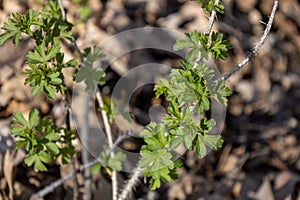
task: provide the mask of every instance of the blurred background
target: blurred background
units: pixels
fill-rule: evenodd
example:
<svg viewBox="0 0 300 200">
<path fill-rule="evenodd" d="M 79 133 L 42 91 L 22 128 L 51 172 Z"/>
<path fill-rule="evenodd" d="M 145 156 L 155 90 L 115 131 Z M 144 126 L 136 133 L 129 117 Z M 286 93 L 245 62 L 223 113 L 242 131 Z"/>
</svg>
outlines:
<svg viewBox="0 0 300 200">
<path fill-rule="evenodd" d="M 172 200 L 197 199 L 236 199 L 293 200 L 300 199 L 300 65 L 300 2 L 296 0 L 281 0 L 271 32 L 262 48 L 249 64 L 229 79 L 225 84 L 233 90 L 233 94 L 228 98 L 229 102 L 224 128 L 222 134 L 224 141 L 223 147 L 217 151 L 210 153 L 202 160 L 190 151 L 183 155 L 184 167 L 179 170 L 179 179 L 163 185 L 158 191 L 150 192 L 142 182 L 134 194 L 133 199 L 168 199 Z M 32 98 L 29 87 L 23 85 L 25 78 L 21 73 L 24 67 L 24 56 L 33 46 L 33 42 L 25 38 L 16 48 L 10 42 L 0 48 L 0 194 L 0 199 L 7 197 L 9 183 L 8 177 L 12 177 L 15 199 L 27 199 L 32 194 L 70 171 L 67 166 L 60 167 L 54 162 L 46 173 L 36 173 L 22 162 L 25 152 L 13 150 L 14 140 L 10 135 L 9 130 L 13 113 L 18 110 L 27 115 L 32 108 L 38 108 L 43 115 L 50 114 L 59 124 L 64 116 L 63 97 L 59 97 L 53 102 L 42 95 Z M 143 27 L 160 27 L 184 32 L 196 30 L 205 31 L 208 18 L 197 3 L 184 0 L 62 0 L 66 11 L 68 21 L 74 24 L 73 32 L 80 48 L 99 44 L 109 37 L 126 30 Z M 225 15 L 219 15 L 214 29 L 222 33 L 234 45 L 227 60 L 216 62 L 218 69 L 224 75 L 243 59 L 262 35 L 273 5 L 273 0 L 223 0 Z M 131 52 L 122 56 L 108 66 L 107 73 L 107 86 L 103 88 L 103 92 L 108 98 L 114 86 L 122 75 L 136 66 L 147 63 L 160 63 L 173 67 L 178 67 L 179 56 L 167 52 L 150 49 L 144 49 Z M 153 98 L 153 85 L 148 85 L 136 91 L 131 102 L 135 119 L 139 123 L 145 125 L 150 121 L 148 114 L 149 108 L 158 102 Z M 41 10 L 43 1 L 37 0 L 0 0 L 0 25 L 7 21 L 12 12 L 26 12 L 29 8 Z M 93 175 L 93 194 L 99 197 L 109 190 L 110 184 L 109 177 L 104 178 L 103 174 Z M 70 199 L 72 194 L 72 181 L 68 181 L 44 199 Z M 74 49 L 68 44 L 63 44 L 63 50 L 68 58 L 76 57 Z M 139 146 L 136 141 L 128 141 L 126 148 L 137 152 Z M 72 93 L 72 71 L 65 71 L 69 76 L 66 80 L 69 92 Z M 82 164 L 80 156 L 80 141 L 77 145 L 79 156 L 76 165 Z M 78 175 L 78 181 L 82 183 L 83 176 Z M 152 38 L 136 38 L 147 41 Z M 115 51 L 121 51 L 116 44 Z M 124 180 L 129 174 L 122 174 Z M 159 103 L 164 104 L 163 99 Z"/>
</svg>

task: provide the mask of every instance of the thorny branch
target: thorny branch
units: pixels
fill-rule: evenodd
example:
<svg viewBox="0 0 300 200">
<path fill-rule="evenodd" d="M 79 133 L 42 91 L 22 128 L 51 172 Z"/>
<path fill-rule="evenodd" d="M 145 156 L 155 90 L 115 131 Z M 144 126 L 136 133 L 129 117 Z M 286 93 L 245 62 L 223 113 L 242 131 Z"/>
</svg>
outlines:
<svg viewBox="0 0 300 200">
<path fill-rule="evenodd" d="M 132 191 L 139 183 L 139 179 L 142 172 L 142 168 L 138 167 L 136 167 L 133 171 L 135 172 L 128 181 L 124 188 L 123 188 L 122 192 L 119 197 L 118 200 L 124 200 L 128 199 L 128 198 L 130 195 Z"/>
<path fill-rule="evenodd" d="M 266 39 L 266 38 L 269 33 L 272 26 L 273 21 L 278 5 L 278 0 L 275 0 L 269 21 L 263 35 L 250 54 L 239 64 L 229 73 L 223 77 L 222 76 L 222 80 L 226 80 L 243 66 L 256 54 Z M 133 170 L 135 171 L 131 178 L 127 183 L 122 192 L 118 200 L 123 200 L 127 199 L 133 189 L 137 184 L 140 176 L 143 170 L 139 167 Z M 210 36 L 212 29 L 215 19 L 216 15 L 216 12 L 217 11 L 213 10 L 209 19 L 208 26 L 206 34 Z M 193 67 L 196 67 L 201 59 L 201 54 L 200 52 L 197 58 L 193 64 Z M 215 4 L 219 4 L 219 0 L 215 0 Z"/>
<path fill-rule="evenodd" d="M 252 57 L 256 55 L 260 48 L 262 46 L 266 39 L 271 29 L 275 15 L 276 11 L 278 7 L 278 0 L 275 0 L 273 6 L 272 11 L 265 29 L 263 34 L 259 41 L 257 42 L 255 46 L 249 54 L 237 65 L 227 74 L 222 77 L 221 80 L 226 80 L 232 76 L 234 74 L 240 69 L 247 64 Z"/>
</svg>

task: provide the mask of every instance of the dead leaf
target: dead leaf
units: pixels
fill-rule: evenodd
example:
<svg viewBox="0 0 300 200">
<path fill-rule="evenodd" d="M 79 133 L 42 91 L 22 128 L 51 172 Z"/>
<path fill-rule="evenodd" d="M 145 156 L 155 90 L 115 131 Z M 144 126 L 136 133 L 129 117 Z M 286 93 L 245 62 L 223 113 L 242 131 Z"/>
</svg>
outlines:
<svg viewBox="0 0 300 200">
<path fill-rule="evenodd" d="M 9 198 L 12 200 L 13 200 L 13 164 L 11 152 L 7 150 L 5 154 L 4 163 L 4 176 L 9 188 Z"/>
<path fill-rule="evenodd" d="M 267 177 L 263 180 L 263 182 L 257 192 L 250 191 L 249 194 L 249 196 L 256 199 L 267 200 L 274 200 L 274 198 L 270 182 Z"/>
</svg>

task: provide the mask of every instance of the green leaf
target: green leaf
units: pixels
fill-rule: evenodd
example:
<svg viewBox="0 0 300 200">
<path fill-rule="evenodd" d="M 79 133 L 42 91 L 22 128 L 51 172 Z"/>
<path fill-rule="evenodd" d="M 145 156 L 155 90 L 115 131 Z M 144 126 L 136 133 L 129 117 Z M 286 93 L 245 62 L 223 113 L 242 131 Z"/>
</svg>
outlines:
<svg viewBox="0 0 300 200">
<path fill-rule="evenodd" d="M 223 138 L 222 140 L 221 135 L 206 135 L 205 139 L 204 139 L 206 144 L 213 150 L 216 150 L 221 147 L 223 143 Z"/>
<path fill-rule="evenodd" d="M 46 84 L 45 84 L 43 88 L 44 93 L 51 99 L 55 99 L 56 95 L 55 93 L 56 93 L 54 88 L 51 87 L 53 86 Z"/>
<path fill-rule="evenodd" d="M 8 20 L 8 22 L 3 25 L 2 30 L 3 28 L 6 32 L 0 35 L 0 46 L 4 44 L 8 39 L 12 38 L 12 42 L 16 47 L 21 39 L 22 39 L 21 34 L 22 33 L 28 34 L 29 36 L 33 36 L 33 34 L 30 28 L 33 25 L 39 25 L 39 17 L 40 13 L 32 10 L 28 10 L 25 14 L 16 13 L 12 13 L 12 17 Z"/>
<path fill-rule="evenodd" d="M 40 151 L 38 155 L 40 160 L 44 162 L 45 163 L 49 163 L 51 160 L 51 156 L 45 152 L 44 151 Z"/>
<path fill-rule="evenodd" d="M 191 48 L 194 46 L 192 42 L 181 39 L 178 39 L 174 45 L 173 48 L 174 51 L 177 51 L 188 47 Z"/>
<path fill-rule="evenodd" d="M 34 171 L 38 172 L 39 171 L 47 171 L 47 168 L 46 167 L 42 162 L 39 156 L 35 155 L 34 166 Z"/>
<path fill-rule="evenodd" d="M 171 149 L 176 149 L 182 142 L 182 137 L 177 137 L 173 138 L 170 142 L 170 145 L 169 145 Z"/>
<path fill-rule="evenodd" d="M 51 80 L 50 83 L 53 84 L 58 85 L 63 83 L 62 79 L 58 77 L 63 74 L 57 71 L 54 71 L 54 72 L 47 75 L 47 78 L 48 76 Z"/>
<path fill-rule="evenodd" d="M 229 88 L 225 87 L 225 81 L 217 81 L 216 83 L 215 81 L 213 85 L 212 83 L 212 88 L 210 90 L 211 96 L 215 98 L 218 102 L 226 106 L 227 105 L 227 101 L 226 97 L 232 94 L 232 92 Z"/>
<path fill-rule="evenodd" d="M 20 140 L 16 141 L 14 149 L 17 149 L 15 150 L 22 148 L 23 148 L 27 146 L 29 142 L 26 140 Z"/>
<path fill-rule="evenodd" d="M 63 165 L 64 164 L 68 164 L 70 163 L 70 159 L 76 155 L 75 149 L 73 145 L 72 144 L 73 137 L 70 137 L 72 134 L 70 136 L 68 132 L 74 132 L 72 131 L 65 130 L 64 132 L 65 134 L 63 136 L 64 139 L 62 140 L 65 142 L 61 142 L 65 145 L 64 147 L 60 149 L 60 153 Z"/>
<path fill-rule="evenodd" d="M 191 42 L 193 43 L 194 47 L 198 47 L 199 41 L 199 36 L 200 36 L 199 32 L 195 30 L 194 32 L 185 33 L 186 37 L 188 37 Z"/>
<path fill-rule="evenodd" d="M 50 143 L 46 143 L 45 145 L 47 149 L 50 153 L 54 155 L 58 155 L 59 153 L 59 149 L 57 145 L 55 143 L 49 142 Z"/>
<path fill-rule="evenodd" d="M 220 13 L 223 14 L 224 12 L 224 7 L 221 3 L 219 4 L 215 4 L 215 0 L 196 0 L 196 2 L 198 2 L 206 14 L 208 14 L 212 12 L 214 10 L 215 10 Z"/>
<path fill-rule="evenodd" d="M 204 158 L 202 157 L 206 156 L 206 147 L 204 143 L 203 138 L 200 136 L 196 136 L 193 142 L 194 143 L 196 143 L 196 145 L 192 148 L 196 150 L 197 155 L 201 158 Z"/>
<path fill-rule="evenodd" d="M 104 71 L 100 68 L 93 69 L 89 67 L 81 66 L 78 72 L 77 72 L 75 81 L 78 82 L 84 81 L 86 84 L 86 91 L 94 91 L 97 83 L 103 84 L 105 82 L 104 79 L 105 75 Z"/>
<path fill-rule="evenodd" d="M 146 169 L 147 172 L 152 172 L 160 169 L 160 168 L 169 166 L 173 164 L 173 161 L 171 160 L 172 156 L 171 153 L 167 152 L 166 149 L 159 149 L 159 150 L 151 152 L 149 151 L 142 151 L 141 154 L 142 158 L 139 162 L 139 166 Z"/>
<path fill-rule="evenodd" d="M 12 135 L 14 135 L 18 134 L 22 132 L 24 132 L 24 127 L 22 126 L 11 126 L 10 130 Z"/>
<path fill-rule="evenodd" d="M 90 170 L 92 174 L 98 174 L 100 171 L 101 167 L 101 163 L 97 163 L 91 167 Z"/>
<path fill-rule="evenodd" d="M 45 60 L 46 62 L 56 57 L 56 55 L 60 52 L 60 48 L 61 48 L 59 44 L 57 43 L 56 43 L 52 45 L 47 52 L 46 57 L 45 55 Z"/>
<path fill-rule="evenodd" d="M 47 6 L 43 9 L 44 16 L 46 17 L 50 17 L 50 16 L 55 18 L 56 19 L 61 19 L 61 15 L 59 3 L 56 1 L 49 1 Z"/>
<path fill-rule="evenodd" d="M 70 67 L 74 67 L 78 65 L 77 61 L 74 59 L 72 59 L 70 60 L 62 66 L 65 68 Z"/>
<path fill-rule="evenodd" d="M 160 184 L 160 179 L 152 179 L 149 181 L 150 187 L 151 188 L 149 189 L 154 190 L 160 187 L 161 183 Z"/>
<path fill-rule="evenodd" d="M 117 171 L 121 171 L 122 169 L 122 163 L 125 159 L 126 161 L 126 155 L 121 152 L 117 152 L 114 156 L 115 157 L 110 157 L 108 161 L 108 167 Z"/>
<path fill-rule="evenodd" d="M 46 49 L 44 39 L 42 42 L 35 47 L 33 53 L 32 51 L 28 52 L 28 53 L 25 58 L 27 64 L 45 64 L 50 60 L 56 57 L 60 50 L 60 46 L 59 43 L 56 43 L 51 46 L 49 47 L 51 48 L 47 48 Z"/>
<path fill-rule="evenodd" d="M 29 128 L 30 128 L 29 124 L 25 119 L 21 112 L 17 111 L 17 112 L 13 114 L 13 122 L 20 124 Z"/>
<path fill-rule="evenodd" d="M 9 18 L 8 23 L 4 23 L 2 29 L 6 30 L 7 32 L 0 35 L 0 46 L 2 46 L 8 39 L 13 38 L 13 43 L 16 47 L 18 45 L 19 41 L 21 38 L 21 32 L 20 30 L 13 21 L 14 20 L 10 19 Z"/>
<path fill-rule="evenodd" d="M 50 141 L 55 141 L 59 140 L 60 136 L 59 133 L 57 133 L 53 131 L 51 132 L 44 137 Z"/>
<path fill-rule="evenodd" d="M 212 54 L 213 54 L 215 59 L 221 58 L 222 60 L 226 59 L 228 55 L 227 56 L 227 51 L 232 48 L 232 46 L 229 40 L 223 40 L 223 34 L 217 32 L 213 32 L 211 38 L 211 43 L 209 49 Z"/>
<path fill-rule="evenodd" d="M 26 165 L 30 167 L 35 161 L 35 155 L 27 155 L 24 161 Z"/>
<path fill-rule="evenodd" d="M 62 84 L 63 83 L 62 79 L 58 78 L 55 78 L 51 79 L 50 83 L 56 85 Z"/>
<path fill-rule="evenodd" d="M 35 110 L 30 111 L 29 116 L 29 123 L 30 127 L 28 128 L 32 129 L 36 127 L 37 127 L 37 126 L 39 122 L 39 113 L 37 109 L 33 109 Z"/>
<path fill-rule="evenodd" d="M 185 148 L 189 150 L 190 149 L 191 149 L 193 138 L 191 135 L 188 134 L 184 136 L 184 144 Z"/>
<path fill-rule="evenodd" d="M 72 24 L 65 21 L 59 20 L 58 20 L 54 27 L 53 31 L 53 35 L 54 35 L 59 38 L 69 40 L 71 42 L 75 41 L 74 40 L 74 38 L 72 34 L 71 29 L 73 25 Z M 56 31 L 59 34 L 55 34 Z"/>
<path fill-rule="evenodd" d="M 40 63 L 44 64 L 46 63 L 45 58 L 44 47 L 43 43 L 41 44 L 36 47 L 35 46 L 35 51 L 33 52 L 29 51 L 25 58 L 27 64 L 42 64 Z"/>
<path fill-rule="evenodd" d="M 60 73 L 58 72 L 54 72 L 47 75 L 47 76 L 52 79 L 59 77 Z"/>
<path fill-rule="evenodd" d="M 164 124 L 163 123 L 159 123 L 157 124 L 153 122 L 152 122 L 148 125 L 147 125 L 145 130 L 141 132 L 141 136 L 145 136 L 144 140 L 147 144 L 147 148 L 152 151 L 157 150 L 163 148 L 167 145 L 167 141 L 165 136 L 166 130 L 166 128 Z"/>
<path fill-rule="evenodd" d="M 33 96 L 37 96 L 37 95 L 40 91 L 42 88 L 42 86 L 40 85 L 35 85 L 37 86 L 33 86 L 31 90 L 31 92 Z"/>
<path fill-rule="evenodd" d="M 191 63 L 198 58 L 200 51 L 199 49 L 195 48 L 193 49 L 187 53 L 185 57 L 186 57 L 187 61 Z"/>
<path fill-rule="evenodd" d="M 49 156 L 45 153 L 41 152 L 37 154 L 33 154 L 27 155 L 27 157 L 25 159 L 25 164 L 30 167 L 33 163 L 34 165 L 34 170 L 37 171 L 47 171 L 47 169 L 43 162 L 45 163 L 49 163 L 51 158 L 49 158 Z"/>
</svg>

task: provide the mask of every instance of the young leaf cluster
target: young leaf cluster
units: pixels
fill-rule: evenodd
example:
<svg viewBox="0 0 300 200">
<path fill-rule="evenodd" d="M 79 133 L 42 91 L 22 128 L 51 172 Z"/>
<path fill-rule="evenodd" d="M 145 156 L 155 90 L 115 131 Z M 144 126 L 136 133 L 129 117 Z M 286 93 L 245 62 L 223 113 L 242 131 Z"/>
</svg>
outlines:
<svg viewBox="0 0 300 200">
<path fill-rule="evenodd" d="M 64 83 L 64 75 L 61 70 L 64 68 L 73 67 L 77 66 L 77 62 L 73 59 L 65 63 L 64 62 L 64 53 L 59 50 L 61 49 L 60 42 L 61 38 L 72 42 L 74 39 L 71 32 L 72 24 L 65 21 L 62 18 L 59 5 L 56 1 L 49 1 L 48 5 L 41 11 L 28 10 L 25 14 L 13 13 L 11 18 L 2 27 L 6 32 L 0 35 L 0 45 L 2 45 L 11 38 L 13 43 L 16 47 L 22 38 L 22 33 L 28 35 L 31 39 L 35 40 L 36 45 L 33 51 L 28 52 L 25 58 L 26 64 L 30 67 L 22 73 L 27 76 L 25 83 L 30 85 L 33 96 L 35 96 L 41 91 L 47 95 L 50 99 L 54 99 L 57 92 L 64 94 L 66 87 Z"/>
<path fill-rule="evenodd" d="M 221 4 L 223 3 L 215 4 L 215 0 L 194 0 L 198 3 L 199 3 L 205 13 L 208 14 L 212 12 L 214 10 L 222 14 L 224 13 L 224 6 Z"/>
<path fill-rule="evenodd" d="M 34 171 L 47 171 L 45 164 L 50 163 L 52 159 L 56 159 L 60 156 L 62 160 L 62 163 L 66 164 L 69 163 L 71 157 L 75 156 L 75 150 L 71 143 L 71 142 L 75 137 L 74 131 L 70 131 L 63 129 L 58 129 L 48 116 L 40 119 L 38 110 L 34 109 L 29 114 L 28 121 L 20 112 L 16 112 L 13 116 L 13 120 L 14 124 L 11 128 L 11 132 L 18 140 L 16 141 L 15 148 L 17 149 L 21 148 L 25 148 L 27 154 L 25 159 L 25 163 L 29 166 L 34 165 Z"/>
<path fill-rule="evenodd" d="M 200 54 L 202 58 L 207 59 L 210 53 L 214 56 L 215 60 L 216 59 L 220 58 L 224 60 L 228 57 L 227 52 L 228 50 L 232 48 L 230 41 L 226 40 L 223 39 L 223 34 L 216 32 L 212 32 L 212 35 L 207 35 L 203 33 L 199 33 L 198 31 L 193 31 L 195 32 L 190 32 L 185 34 L 188 40 L 181 39 L 177 40 L 175 44 L 174 45 L 174 50 L 177 51 L 185 48 L 189 48 L 191 49 L 185 56 L 187 61 L 191 63 L 198 58 L 199 54 Z"/>
</svg>

